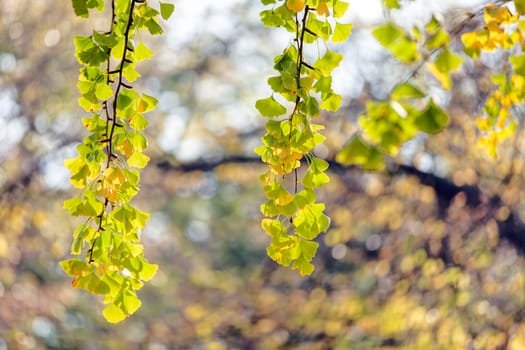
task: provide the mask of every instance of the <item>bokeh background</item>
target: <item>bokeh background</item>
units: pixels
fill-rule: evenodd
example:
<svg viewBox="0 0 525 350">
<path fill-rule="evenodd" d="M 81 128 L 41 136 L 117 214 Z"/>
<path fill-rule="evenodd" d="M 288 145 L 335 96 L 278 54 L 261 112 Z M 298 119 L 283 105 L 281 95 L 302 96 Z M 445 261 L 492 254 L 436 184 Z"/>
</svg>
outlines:
<svg viewBox="0 0 525 350">
<path fill-rule="evenodd" d="M 101 316 L 101 298 L 71 287 L 70 279 L 59 268 L 58 261 L 67 257 L 76 221 L 62 207 L 63 200 L 73 195 L 62 160 L 74 156 L 76 143 L 84 136 L 76 86 L 79 67 L 74 58 L 73 35 L 86 35 L 95 27 L 103 31 L 107 24 L 103 13 L 86 20 L 76 19 L 68 1 L 38 0 L 0 0 L 0 350 L 11 349 L 510 349 L 525 349 L 525 195 L 523 127 L 499 148 L 498 160 L 490 159 L 476 143 L 479 136 L 475 123 L 484 99 L 491 91 L 490 74 L 504 68 L 504 52 L 487 53 L 479 63 L 468 61 L 454 77 L 454 89 L 445 92 L 424 72 L 415 76 L 426 83 L 431 95 L 450 113 L 450 125 L 436 137 L 420 135 L 403 147 L 384 172 L 373 173 L 332 163 L 331 182 L 320 194 L 333 221 L 330 231 L 318 239 L 320 245 L 314 274 L 303 279 L 294 271 L 277 266 L 264 255 L 269 238 L 261 231 L 259 206 L 264 200 L 257 176 L 265 170 L 252 153 L 263 132 L 263 121 L 254 108 L 255 100 L 271 93 L 265 79 L 271 75 L 272 60 L 290 40 L 283 30 L 264 28 L 259 20 L 260 2 L 251 0 L 179 0 L 162 38 L 140 35 L 156 52 L 152 60 L 140 65 L 139 89 L 160 98 L 158 109 L 149 115 L 150 164 L 142 175 L 142 188 L 135 205 L 153 214 L 143 234 L 148 259 L 160 265 L 160 273 L 139 293 L 144 306 L 132 317 L 118 325 L 107 324 Z M 450 27 L 481 8 L 483 1 L 407 1 L 403 12 L 384 13 L 379 0 L 353 0 L 348 18 L 355 26 L 349 41 L 334 48 L 345 54 L 345 61 L 336 72 L 335 89 L 345 97 L 341 111 L 325 116 L 327 143 L 315 152 L 330 160 L 356 130 L 356 121 L 368 100 L 384 98 L 389 89 L 414 68 L 399 65 L 374 41 L 369 29 L 389 18 L 407 26 L 424 24 L 433 12 Z M 479 17 L 473 17 L 470 29 L 479 25 Z M 462 50 L 457 36 L 452 47 Z"/>
</svg>

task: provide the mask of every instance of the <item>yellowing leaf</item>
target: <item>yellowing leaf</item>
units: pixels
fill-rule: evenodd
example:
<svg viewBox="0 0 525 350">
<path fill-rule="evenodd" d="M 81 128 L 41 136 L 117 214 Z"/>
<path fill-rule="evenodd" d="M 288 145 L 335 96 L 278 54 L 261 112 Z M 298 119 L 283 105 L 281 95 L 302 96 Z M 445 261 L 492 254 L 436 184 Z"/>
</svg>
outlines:
<svg viewBox="0 0 525 350">
<path fill-rule="evenodd" d="M 436 64 L 428 62 L 426 65 L 427 70 L 439 81 L 444 89 L 450 89 L 452 85 L 452 81 L 448 72 L 442 72 L 441 70 L 437 68 Z"/>
<path fill-rule="evenodd" d="M 304 0 L 287 0 L 286 3 L 287 8 L 292 11 L 297 13 L 303 10 L 305 6 Z"/>
<path fill-rule="evenodd" d="M 353 26 L 352 24 L 344 24 L 337 22 L 336 23 L 334 31 L 334 32 L 332 36 L 332 40 L 334 43 L 338 42 L 342 42 L 346 41 L 348 37 L 351 33 L 351 30 Z"/>
<path fill-rule="evenodd" d="M 136 312 L 141 305 L 142 304 L 140 300 L 139 300 L 134 292 L 129 292 L 124 293 L 122 297 L 122 302 L 123 310 L 129 315 L 130 315 Z"/>
<path fill-rule="evenodd" d="M 344 1 L 338 0 L 336 1 L 334 1 L 334 8 L 333 6 L 334 16 L 335 18 L 339 18 L 343 16 L 346 12 L 349 6 L 349 3 Z"/>
<path fill-rule="evenodd" d="M 144 281 L 148 281 L 152 279 L 154 277 L 158 270 L 158 265 L 154 264 L 151 264 L 146 262 L 142 264 L 142 270 L 139 271 L 139 275 L 142 280 Z"/>
<path fill-rule="evenodd" d="M 317 13 L 321 16 L 329 16 L 329 9 L 326 3 L 327 2 L 320 2 L 318 6 L 317 7 Z"/>
<path fill-rule="evenodd" d="M 139 61 L 143 60 L 147 60 L 151 58 L 153 54 L 153 50 L 152 52 L 143 42 L 140 42 L 135 48 L 134 52 L 135 58 Z"/>
<path fill-rule="evenodd" d="M 149 157 L 141 152 L 135 151 L 127 161 L 128 165 L 131 166 L 138 168 L 144 168 L 147 164 L 149 161 Z"/>
<path fill-rule="evenodd" d="M 122 310 L 113 304 L 109 304 L 103 311 L 103 315 L 108 322 L 113 323 L 117 323 L 123 321 L 127 316 Z"/>
<path fill-rule="evenodd" d="M 154 109 L 158 102 L 158 100 L 151 96 L 146 94 L 143 94 L 140 99 L 138 103 L 137 110 L 141 113 L 145 113 L 150 111 Z"/>
<path fill-rule="evenodd" d="M 97 85 L 95 93 L 96 97 L 101 100 L 104 101 L 108 99 L 113 95 L 113 91 L 111 88 L 111 87 L 104 83 Z"/>
</svg>

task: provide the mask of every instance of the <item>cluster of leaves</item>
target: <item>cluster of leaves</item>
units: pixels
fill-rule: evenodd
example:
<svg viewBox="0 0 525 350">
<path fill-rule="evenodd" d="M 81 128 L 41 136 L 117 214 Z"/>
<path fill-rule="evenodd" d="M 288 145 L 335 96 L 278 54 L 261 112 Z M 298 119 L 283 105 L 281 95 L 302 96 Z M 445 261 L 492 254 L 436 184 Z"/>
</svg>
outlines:
<svg viewBox="0 0 525 350">
<path fill-rule="evenodd" d="M 107 306 L 102 313 L 109 322 L 119 322 L 134 312 L 142 305 L 135 292 L 156 274 L 158 266 L 145 260 L 143 247 L 140 243 L 140 232 L 150 215 L 132 206 L 129 201 L 138 193 L 140 176 L 138 169 L 145 167 L 150 158 L 143 153 L 147 146 L 147 140 L 142 132 L 148 125 L 143 114 L 155 109 L 157 101 L 154 97 L 136 92 L 131 85 L 140 75 L 135 68 L 137 62 L 150 58 L 153 52 L 142 42 L 137 43 L 134 39 L 136 32 L 147 29 L 152 35 L 163 33 L 159 23 L 159 17 L 167 19 L 175 9 L 172 4 L 160 3 L 160 11 L 151 7 L 143 0 L 113 0 L 111 4 L 111 28 L 105 32 L 93 31 L 92 35 L 75 37 L 76 56 L 81 66 L 78 84 L 80 93 L 79 104 L 90 115 L 82 120 L 89 134 L 77 148 L 78 156 L 64 162 L 72 174 L 70 183 L 81 191 L 79 195 L 66 201 L 63 206 L 74 216 L 81 216 L 87 219 L 75 230 L 71 253 L 80 257 L 60 262 L 64 271 L 74 278 L 72 283 L 74 287 L 83 288 L 93 293 L 104 295 Z M 76 16 L 88 18 L 90 9 L 104 10 L 104 0 L 72 0 Z"/>
<path fill-rule="evenodd" d="M 294 42 L 274 59 L 277 75 L 269 78 L 268 83 L 273 91 L 272 96 L 256 101 L 256 107 L 261 114 L 270 119 L 266 124 L 266 133 L 262 139 L 263 145 L 255 149 L 263 162 L 269 165 L 269 169 L 261 178 L 268 201 L 260 207 L 265 218 L 261 226 L 272 239 L 267 251 L 268 255 L 278 263 L 298 270 L 301 275 L 311 274 L 315 268 L 311 262 L 318 248 L 318 243 L 312 241 L 321 233 L 328 229 L 331 220 L 324 214 L 325 204 L 316 202 L 315 190 L 330 181 L 326 173 L 329 163 L 313 155 L 313 149 L 325 139 L 319 132 L 324 127 L 311 121 L 320 115 L 320 110 L 335 111 L 341 106 L 341 96 L 332 91 L 332 73 L 344 56 L 327 48 L 320 54 L 315 62 L 309 64 L 305 56 L 306 44 L 332 41 L 337 42 L 345 41 L 351 32 L 351 24 L 344 24 L 339 21 L 348 8 L 348 3 L 340 0 L 288 0 L 284 1 L 262 0 L 263 5 L 272 5 L 272 9 L 261 11 L 261 20 L 267 27 L 283 27 L 294 36 Z M 298 171 L 304 163 L 307 167 L 299 184 Z M 283 103 L 289 103 L 288 109 Z"/>
<path fill-rule="evenodd" d="M 452 86 L 451 73 L 457 70 L 462 62 L 462 58 L 450 50 L 451 36 L 433 15 L 430 20 L 422 28 L 414 27 L 410 33 L 394 23 L 387 23 L 374 29 L 372 33 L 379 43 L 384 47 L 398 60 L 413 67 L 413 71 L 406 80 L 396 85 L 392 88 L 388 97 L 382 101 L 370 101 L 359 121 L 361 132 L 354 135 L 337 156 L 338 162 L 349 165 L 358 165 L 368 170 L 379 170 L 385 167 L 384 159 L 385 155 L 395 156 L 403 144 L 412 138 L 420 131 L 430 134 L 435 134 L 441 131 L 448 123 L 448 115 L 427 93 L 425 87 L 418 84 L 413 79 L 418 70 L 424 67 L 428 73 L 438 81 L 443 89 L 449 90 Z M 385 6 L 389 9 L 398 9 L 401 5 L 396 1 L 386 1 Z"/>
<path fill-rule="evenodd" d="M 500 50 L 504 52 L 512 71 L 495 72 L 492 77 L 492 82 L 496 87 L 492 93 L 485 102 L 484 110 L 484 116 L 478 118 L 478 126 L 483 135 L 479 143 L 495 158 L 497 145 L 514 133 L 516 126 L 516 121 L 512 107 L 523 102 L 525 97 L 524 85 L 525 81 L 525 60 L 523 39 L 525 35 L 525 20 L 519 18 L 525 13 L 525 1 L 514 0 L 515 14 L 507 7 L 490 4 L 485 7 L 483 19 L 486 25 L 480 30 L 463 34 L 461 38 L 465 46 L 465 53 L 474 59 L 479 58 L 482 51 L 489 52 Z"/>
<path fill-rule="evenodd" d="M 413 137 L 419 131 L 434 134 L 440 132 L 448 123 L 447 113 L 434 102 L 427 92 L 428 88 L 417 84 L 414 78 L 422 68 L 439 83 L 442 89 L 450 90 L 452 86 L 451 74 L 459 69 L 463 62 L 463 58 L 459 53 L 454 53 L 450 45 L 452 36 L 458 34 L 478 13 L 471 13 L 454 29 L 447 31 L 439 20 L 434 16 L 421 28 L 416 26 L 409 32 L 394 23 L 387 23 L 374 29 L 372 35 L 398 60 L 414 68 L 407 80 L 394 87 L 385 101 L 373 101 L 368 104 L 365 112 L 358 122 L 364 138 L 358 134 L 354 135 L 338 155 L 338 161 L 343 164 L 352 164 L 359 165 L 369 170 L 378 170 L 384 168 L 384 155 L 395 155 L 401 145 Z M 515 132 L 516 124 L 512 108 L 524 100 L 523 84 L 525 77 L 525 54 L 512 54 L 517 48 L 522 52 L 525 22 L 519 18 L 525 11 L 525 1 L 517 0 L 514 2 L 515 14 L 505 5 L 488 4 L 482 11 L 485 24 L 482 29 L 462 34 L 461 38 L 465 46 L 464 53 L 473 59 L 479 59 L 481 51 L 489 52 L 498 49 L 506 51 L 509 63 L 514 72 L 496 72 L 491 79 L 496 86 L 490 97 L 485 101 L 484 116 L 478 118 L 478 126 L 483 135 L 479 142 L 489 155 L 496 157 L 496 146 Z M 401 9 L 400 1 L 389 0 L 382 2 L 388 10 Z"/>
</svg>

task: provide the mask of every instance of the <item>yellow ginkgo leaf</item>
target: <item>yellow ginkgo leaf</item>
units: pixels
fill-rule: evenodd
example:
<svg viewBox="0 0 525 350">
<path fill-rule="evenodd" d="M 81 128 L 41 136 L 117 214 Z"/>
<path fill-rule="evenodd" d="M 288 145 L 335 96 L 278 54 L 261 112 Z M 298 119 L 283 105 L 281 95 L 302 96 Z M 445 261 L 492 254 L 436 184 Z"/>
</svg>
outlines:
<svg viewBox="0 0 525 350">
<path fill-rule="evenodd" d="M 317 13 L 321 16 L 329 16 L 329 10 L 327 5 L 326 2 L 320 2 L 317 8 Z"/>
<path fill-rule="evenodd" d="M 288 9 L 297 13 L 303 10 L 305 6 L 304 0 L 287 0 L 287 1 L 286 5 Z"/>
<path fill-rule="evenodd" d="M 452 84 L 452 81 L 449 74 L 444 72 L 442 72 L 438 69 L 434 63 L 427 63 L 426 66 L 427 70 L 440 82 L 443 88 L 447 90 L 451 88 Z"/>
</svg>

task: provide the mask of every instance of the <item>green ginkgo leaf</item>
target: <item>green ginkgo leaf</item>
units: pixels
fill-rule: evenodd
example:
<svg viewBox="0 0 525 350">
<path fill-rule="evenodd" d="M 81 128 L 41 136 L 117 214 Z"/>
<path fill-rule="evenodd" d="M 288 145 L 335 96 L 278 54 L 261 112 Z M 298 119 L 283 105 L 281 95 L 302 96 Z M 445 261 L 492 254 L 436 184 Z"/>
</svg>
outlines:
<svg viewBox="0 0 525 350">
<path fill-rule="evenodd" d="M 286 108 L 275 100 L 273 96 L 263 99 L 259 99 L 256 103 L 256 107 L 259 112 L 264 116 L 269 117 L 276 117 L 282 115 L 286 113 Z"/>
<path fill-rule="evenodd" d="M 421 130 L 427 133 L 431 134 L 435 134 L 441 131 L 448 123 L 448 116 L 440 107 L 436 105 L 432 99 L 431 99 L 428 104 L 424 111 L 415 118 L 415 125 Z"/>
<path fill-rule="evenodd" d="M 171 16 L 174 11 L 175 7 L 173 4 L 168 3 L 160 2 L 160 11 L 161 15 L 164 20 L 168 20 Z"/>
<path fill-rule="evenodd" d="M 366 170 L 375 171 L 384 169 L 385 166 L 384 161 L 384 156 L 377 148 L 367 144 L 358 135 L 354 135 L 337 155 L 335 160 L 342 165 L 357 165 L 362 167 Z"/>
</svg>

